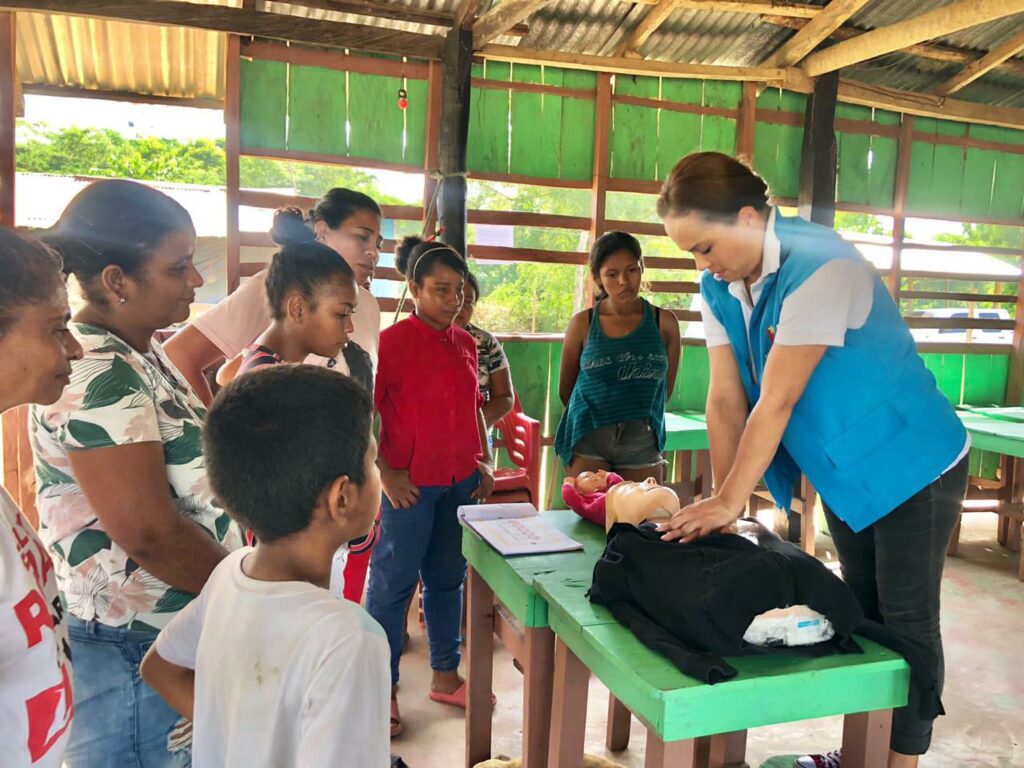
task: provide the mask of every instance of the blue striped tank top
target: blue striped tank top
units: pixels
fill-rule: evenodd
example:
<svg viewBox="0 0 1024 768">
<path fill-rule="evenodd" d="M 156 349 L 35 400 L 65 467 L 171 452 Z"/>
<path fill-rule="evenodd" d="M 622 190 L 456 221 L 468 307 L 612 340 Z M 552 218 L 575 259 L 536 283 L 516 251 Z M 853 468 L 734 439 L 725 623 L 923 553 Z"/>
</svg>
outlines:
<svg viewBox="0 0 1024 768">
<path fill-rule="evenodd" d="M 664 449 L 665 439 L 664 417 L 668 366 L 668 357 L 655 317 L 654 308 L 644 300 L 644 314 L 640 325 L 625 337 L 609 338 L 601 329 L 599 320 L 600 302 L 595 305 L 586 342 L 581 355 L 579 374 L 566 409 L 559 423 L 555 439 L 555 451 L 566 466 L 571 462 L 574 448 L 581 439 L 594 430 L 625 421 L 648 420 L 656 436 L 659 450 Z"/>
</svg>

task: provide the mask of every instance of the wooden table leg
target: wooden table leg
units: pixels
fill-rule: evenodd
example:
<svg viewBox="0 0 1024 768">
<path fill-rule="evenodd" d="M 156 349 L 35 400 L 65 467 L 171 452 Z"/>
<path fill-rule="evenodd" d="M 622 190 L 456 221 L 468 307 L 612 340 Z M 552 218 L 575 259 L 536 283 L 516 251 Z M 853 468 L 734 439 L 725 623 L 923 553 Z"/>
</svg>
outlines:
<svg viewBox="0 0 1024 768">
<path fill-rule="evenodd" d="M 699 482 L 699 492 L 695 490 L 696 500 L 709 498 L 712 494 L 712 473 L 710 457 L 710 452 L 702 450 L 697 452 L 697 466 L 696 470 L 695 483 Z"/>
<path fill-rule="evenodd" d="M 628 748 L 630 737 L 631 713 L 613 694 L 609 694 L 606 740 L 606 746 L 609 751 L 621 751 Z"/>
<path fill-rule="evenodd" d="M 843 768 L 876 768 L 887 765 L 888 758 L 892 720 L 892 709 L 845 715 L 844 722 L 842 748 L 842 756 Z"/>
<path fill-rule="evenodd" d="M 653 730 L 648 729 L 645 754 L 645 768 L 697 768 L 696 740 L 692 739 L 670 742 L 666 743 L 659 738 Z"/>
<path fill-rule="evenodd" d="M 803 477 L 802 481 L 803 503 L 801 515 L 801 550 L 813 556 L 816 550 L 815 533 L 815 510 L 817 495 L 815 488 L 807 478 Z"/>
<path fill-rule="evenodd" d="M 747 737 L 747 731 L 743 730 L 712 736 L 708 764 L 708 768 L 738 768 L 746 765 L 745 757 Z"/>
<path fill-rule="evenodd" d="M 583 760 L 588 692 L 589 670 L 564 643 L 560 638 L 556 637 L 555 643 L 551 731 L 548 766 L 552 768 L 579 768 Z"/>
<path fill-rule="evenodd" d="M 523 716 L 523 768 L 545 768 L 548 758 L 552 702 L 551 683 L 554 666 L 554 635 L 549 628 L 525 627 L 524 632 L 524 649 L 522 663 L 524 675 Z"/>
<path fill-rule="evenodd" d="M 466 673 L 467 693 L 466 728 L 466 768 L 470 768 L 491 757 L 491 735 L 493 706 L 491 702 L 493 669 L 494 596 L 491 588 L 471 565 L 467 570 L 467 614 Z"/>
</svg>

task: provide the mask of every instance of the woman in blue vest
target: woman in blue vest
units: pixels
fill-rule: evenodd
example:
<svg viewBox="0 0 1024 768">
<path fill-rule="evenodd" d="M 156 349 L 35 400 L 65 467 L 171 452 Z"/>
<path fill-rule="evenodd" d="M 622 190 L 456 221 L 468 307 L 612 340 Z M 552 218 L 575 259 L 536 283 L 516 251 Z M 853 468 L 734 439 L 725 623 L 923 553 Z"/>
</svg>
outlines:
<svg viewBox="0 0 1024 768">
<path fill-rule="evenodd" d="M 674 385 L 680 352 L 680 334 L 676 315 L 653 306 L 640 296 L 643 265 L 641 246 L 633 235 L 613 230 L 599 237 L 590 251 L 589 268 L 598 290 L 594 308 L 578 312 L 571 320 L 565 334 L 560 365 L 559 395 L 566 408 L 558 426 L 554 446 L 570 477 L 585 471 L 612 470 L 627 480 L 641 480 L 653 476 L 660 482 L 663 476 L 662 452 L 665 442 L 664 413 Z"/>
<path fill-rule="evenodd" d="M 680 160 L 663 186 L 657 205 L 668 235 L 684 251 L 692 253 L 699 269 L 710 370 L 707 416 L 715 490 L 713 497 L 682 509 L 667 526 L 665 538 L 692 541 L 738 519 L 756 485 L 763 477 L 778 506 L 789 509 L 796 480 L 802 471 L 819 491 L 844 574 L 867 616 L 935 650 L 937 692 L 942 693 L 942 649 L 939 625 L 940 585 L 946 549 L 966 491 L 969 442 L 964 428 L 921 360 L 899 310 L 870 264 L 831 229 L 784 216 L 769 204 L 767 184 L 744 164 L 720 153 L 698 153 Z M 909 705 L 894 712 L 889 767 L 913 766 L 930 745 L 933 719 L 922 717 L 917 703 L 927 694 L 911 685 Z M 812 768 L 839 766 L 838 753 L 801 758 L 797 765 Z"/>
</svg>

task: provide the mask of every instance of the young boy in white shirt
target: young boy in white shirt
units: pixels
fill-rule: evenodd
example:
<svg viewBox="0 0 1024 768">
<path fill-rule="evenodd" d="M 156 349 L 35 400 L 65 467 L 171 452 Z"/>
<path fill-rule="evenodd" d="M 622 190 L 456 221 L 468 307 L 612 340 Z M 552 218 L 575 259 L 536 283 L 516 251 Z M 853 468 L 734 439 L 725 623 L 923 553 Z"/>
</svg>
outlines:
<svg viewBox="0 0 1024 768">
<path fill-rule="evenodd" d="M 359 605 L 341 599 L 346 542 L 368 534 L 381 501 L 370 397 L 359 384 L 322 367 L 282 365 L 256 371 L 233 382 L 217 397 L 203 424 L 204 449 L 211 485 L 220 501 L 239 524 L 254 531 L 258 544 L 232 553 L 216 568 L 200 595 L 163 630 L 141 666 L 143 678 L 194 725 L 193 762 L 195 768 L 314 766 L 382 768 L 389 765 L 388 705 L 390 696 L 389 649 L 383 631 Z"/>
</svg>

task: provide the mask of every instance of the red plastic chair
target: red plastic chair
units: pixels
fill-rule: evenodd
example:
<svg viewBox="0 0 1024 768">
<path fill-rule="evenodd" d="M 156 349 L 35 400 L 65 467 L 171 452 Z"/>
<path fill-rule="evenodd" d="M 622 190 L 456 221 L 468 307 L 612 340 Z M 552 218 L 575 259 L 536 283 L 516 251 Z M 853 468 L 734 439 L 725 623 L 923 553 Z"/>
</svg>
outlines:
<svg viewBox="0 0 1024 768">
<path fill-rule="evenodd" d="M 496 469 L 494 490 L 488 499 L 488 503 L 529 502 L 539 507 L 540 496 L 541 423 L 524 413 L 516 395 L 513 408 L 497 425 L 505 442 L 505 449 L 515 468 Z"/>
</svg>

